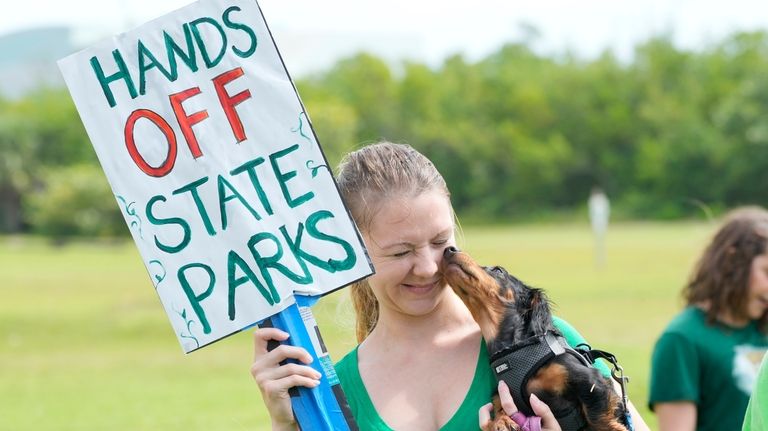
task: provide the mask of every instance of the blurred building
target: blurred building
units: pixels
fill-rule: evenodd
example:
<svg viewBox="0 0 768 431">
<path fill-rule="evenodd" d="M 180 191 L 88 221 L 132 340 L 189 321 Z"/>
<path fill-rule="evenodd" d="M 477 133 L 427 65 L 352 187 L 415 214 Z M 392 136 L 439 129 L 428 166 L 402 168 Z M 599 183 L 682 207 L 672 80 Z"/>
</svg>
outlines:
<svg viewBox="0 0 768 431">
<path fill-rule="evenodd" d="M 71 30 L 66 27 L 58 26 L 56 27 L 44 27 L 24 30 L 0 36 L 0 96 L 7 98 L 16 98 L 39 86 L 63 86 L 63 80 L 60 74 L 56 61 L 74 52 L 75 47 L 72 41 Z"/>
</svg>

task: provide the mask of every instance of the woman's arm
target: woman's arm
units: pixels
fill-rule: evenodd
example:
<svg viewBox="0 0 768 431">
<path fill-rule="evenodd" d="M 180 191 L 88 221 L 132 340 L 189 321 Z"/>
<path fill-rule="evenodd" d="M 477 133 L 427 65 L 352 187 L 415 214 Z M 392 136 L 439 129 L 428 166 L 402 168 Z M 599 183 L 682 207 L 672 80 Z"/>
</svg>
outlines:
<svg viewBox="0 0 768 431">
<path fill-rule="evenodd" d="M 650 431 L 650 429 L 641 416 L 636 408 L 631 401 L 628 399 L 627 407 L 629 411 L 631 418 L 633 427 L 635 431 Z M 619 396 L 623 395 L 622 394 L 621 387 L 617 381 L 613 380 L 614 389 Z"/>
<path fill-rule="evenodd" d="M 697 406 L 692 402 L 686 400 L 681 402 L 671 402 L 657 403 L 653 406 L 658 419 L 659 431 L 695 431 L 697 414 Z"/>
<path fill-rule="evenodd" d="M 309 365 L 312 361 L 312 357 L 306 350 L 301 348 L 282 344 L 269 352 L 266 345 L 270 340 L 283 341 L 289 337 L 289 333 L 273 328 L 262 328 L 254 331 L 254 360 L 250 370 L 251 374 L 258 385 L 262 395 L 263 400 L 271 418 L 273 431 L 294 431 L 298 429 L 293 414 L 288 390 L 293 387 L 300 386 L 311 388 L 318 386 L 321 376 L 317 371 L 310 367 L 293 363 L 280 364 L 287 359 L 293 359 Z"/>
<path fill-rule="evenodd" d="M 631 401 L 628 401 L 628 409 L 630 413 L 632 420 L 632 424 L 635 431 L 650 431 L 650 429 L 643 419 L 640 415 L 638 411 L 632 403 Z"/>
</svg>

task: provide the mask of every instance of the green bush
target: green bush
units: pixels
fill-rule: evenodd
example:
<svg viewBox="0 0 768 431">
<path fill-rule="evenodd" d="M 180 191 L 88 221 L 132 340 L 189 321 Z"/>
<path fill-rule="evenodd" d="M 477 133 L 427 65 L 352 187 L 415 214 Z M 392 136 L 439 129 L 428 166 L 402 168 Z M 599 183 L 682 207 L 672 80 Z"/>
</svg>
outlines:
<svg viewBox="0 0 768 431">
<path fill-rule="evenodd" d="M 25 212 L 28 216 L 32 230 L 37 233 L 48 235 L 58 240 L 76 236 L 104 237 L 125 236 L 128 232 L 115 198 L 100 168 L 96 166 L 82 164 L 46 170 L 39 179 L 40 182 L 36 190 L 23 198 Z"/>
</svg>

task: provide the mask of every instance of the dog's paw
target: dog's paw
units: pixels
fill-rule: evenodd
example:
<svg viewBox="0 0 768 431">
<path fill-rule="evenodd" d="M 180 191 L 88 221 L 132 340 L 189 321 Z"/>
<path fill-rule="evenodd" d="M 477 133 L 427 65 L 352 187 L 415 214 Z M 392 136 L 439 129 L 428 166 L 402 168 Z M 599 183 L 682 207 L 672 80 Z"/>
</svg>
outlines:
<svg viewBox="0 0 768 431">
<path fill-rule="evenodd" d="M 492 431 L 520 431 L 521 429 L 519 425 L 510 417 L 506 415 L 499 415 L 494 421 Z"/>
</svg>

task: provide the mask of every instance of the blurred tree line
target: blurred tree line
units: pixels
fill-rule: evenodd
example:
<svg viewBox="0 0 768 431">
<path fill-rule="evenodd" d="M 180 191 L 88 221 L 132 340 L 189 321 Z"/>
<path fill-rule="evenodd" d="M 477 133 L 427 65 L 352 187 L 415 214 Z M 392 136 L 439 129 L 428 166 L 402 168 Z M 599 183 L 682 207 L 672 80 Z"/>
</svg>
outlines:
<svg viewBox="0 0 768 431">
<path fill-rule="evenodd" d="M 363 53 L 340 61 L 328 71 L 296 81 L 297 87 L 330 163 L 335 165 L 344 153 L 363 144 L 383 139 L 411 144 L 432 159 L 448 181 L 457 212 L 464 217 L 490 221 L 532 218 L 581 210 L 592 186 L 601 186 L 612 199 L 615 214 L 628 218 L 679 218 L 748 203 L 768 205 L 768 53 L 768 36 L 765 32 L 737 33 L 694 52 L 680 49 L 664 36 L 637 45 L 632 62 L 620 62 L 608 51 L 595 60 L 582 60 L 568 54 L 542 56 L 523 43 L 510 43 L 480 61 L 470 62 L 457 54 L 435 69 L 412 61 L 394 69 L 377 57 Z M 43 89 L 20 100 L 0 100 L 0 232 L 32 231 L 59 237 L 70 235 L 108 236 L 128 233 L 75 109 L 65 89 Z"/>
</svg>

